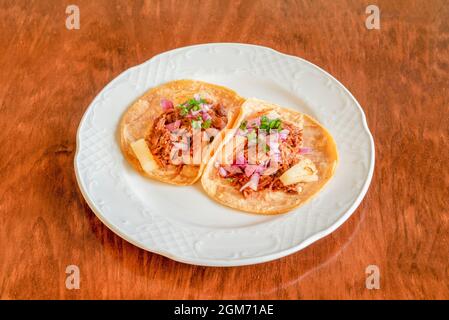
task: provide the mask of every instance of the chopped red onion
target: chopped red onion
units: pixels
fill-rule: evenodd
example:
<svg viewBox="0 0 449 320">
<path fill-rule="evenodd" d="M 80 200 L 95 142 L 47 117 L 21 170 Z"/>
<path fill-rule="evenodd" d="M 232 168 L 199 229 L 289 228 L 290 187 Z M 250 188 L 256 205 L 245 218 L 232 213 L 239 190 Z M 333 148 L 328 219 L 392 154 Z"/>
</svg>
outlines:
<svg viewBox="0 0 449 320">
<path fill-rule="evenodd" d="M 255 173 L 257 173 L 262 174 L 266 169 L 266 168 L 265 164 L 259 164 L 255 171 Z"/>
<path fill-rule="evenodd" d="M 285 129 L 284 129 L 280 131 L 279 134 L 279 138 L 282 140 L 286 140 L 287 137 L 289 133 L 289 130 Z"/>
<path fill-rule="evenodd" d="M 241 187 L 240 192 L 247 188 L 248 187 L 255 191 L 257 191 L 258 187 L 259 180 L 260 176 L 258 173 L 254 173 L 251 177 L 249 181 L 246 184 Z"/>
<path fill-rule="evenodd" d="M 267 136 L 267 144 L 270 148 L 270 152 L 269 153 L 273 155 L 274 154 L 278 154 L 280 153 L 278 140 L 279 142 L 279 137 L 278 133 L 273 133 Z"/>
<path fill-rule="evenodd" d="M 276 141 L 268 141 L 268 145 L 270 148 L 270 150 L 276 153 L 279 152 L 279 143 Z"/>
<path fill-rule="evenodd" d="M 202 117 L 204 121 L 206 121 L 212 119 L 212 118 L 209 114 L 209 113 L 203 111 L 202 113 Z"/>
<path fill-rule="evenodd" d="M 231 174 L 237 174 L 242 173 L 242 171 L 238 165 L 228 165 L 223 167 L 225 170 Z"/>
<path fill-rule="evenodd" d="M 261 164 L 257 165 L 247 165 L 244 170 L 245 170 L 245 175 L 249 177 L 255 173 L 260 173 L 264 171 L 265 170 L 265 166 Z"/>
<path fill-rule="evenodd" d="M 194 98 L 196 101 L 200 101 L 201 99 L 200 95 L 198 94 L 194 94 Z"/>
<path fill-rule="evenodd" d="M 244 165 L 246 164 L 246 160 L 244 154 L 245 153 L 239 152 L 241 153 L 237 154 L 236 159 L 236 164 L 239 165 Z"/>
<path fill-rule="evenodd" d="M 254 174 L 255 171 L 257 167 L 257 165 L 247 165 L 244 170 L 245 170 L 245 174 L 248 178 L 249 177 Z"/>
<path fill-rule="evenodd" d="M 161 106 L 163 111 L 166 112 L 173 109 L 174 107 L 174 105 L 173 105 L 172 101 L 164 99 L 162 99 L 160 103 Z"/>
<path fill-rule="evenodd" d="M 260 118 L 258 117 L 259 118 L 252 119 L 247 122 L 247 127 L 254 127 L 252 126 L 259 127 L 261 123 L 261 122 Z"/>
<path fill-rule="evenodd" d="M 186 151 L 190 148 L 189 147 L 186 143 L 180 142 L 173 142 L 173 146 L 179 149 L 179 150 Z"/>
<path fill-rule="evenodd" d="M 179 127 L 181 123 L 181 121 L 180 120 L 176 120 L 176 121 L 166 125 L 167 126 L 165 126 L 167 130 L 172 131 L 170 132 L 174 131 L 179 128 Z"/>
<path fill-rule="evenodd" d="M 308 147 L 302 147 L 299 149 L 299 153 L 302 154 L 307 154 L 312 152 L 312 148 Z"/>
<path fill-rule="evenodd" d="M 219 168 L 219 173 L 222 177 L 226 177 L 227 175 L 227 171 L 222 167 Z"/>
<path fill-rule="evenodd" d="M 206 112 L 210 110 L 211 106 L 207 104 L 200 104 L 201 110 L 204 112 Z"/>
<path fill-rule="evenodd" d="M 270 150 L 269 153 L 274 155 L 275 154 L 280 154 L 279 145 L 278 143 L 273 143 L 268 146 L 270 146 Z"/>
<path fill-rule="evenodd" d="M 275 142 L 271 142 L 271 140 L 268 144 L 268 145 L 270 148 L 270 154 L 275 154 L 280 153 L 279 147 L 279 143 Z"/>
<path fill-rule="evenodd" d="M 202 111 L 200 110 L 193 111 L 192 109 L 191 114 L 192 116 L 196 116 L 200 114 L 199 113 Z"/>
</svg>

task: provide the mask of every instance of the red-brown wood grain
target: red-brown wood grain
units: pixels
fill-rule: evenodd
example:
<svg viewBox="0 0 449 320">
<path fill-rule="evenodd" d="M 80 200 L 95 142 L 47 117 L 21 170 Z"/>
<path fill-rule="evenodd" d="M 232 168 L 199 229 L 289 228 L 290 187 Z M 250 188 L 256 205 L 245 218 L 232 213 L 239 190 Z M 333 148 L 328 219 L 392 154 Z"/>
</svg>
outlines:
<svg viewBox="0 0 449 320">
<path fill-rule="evenodd" d="M 449 298 L 449 164 L 448 140 L 449 136 L 449 7 L 445 0 L 305 1 L 210 0 L 206 1 L 138 1 L 98 0 L 50 1 L 0 0 L 0 286 L 0 299 L 50 298 L 62 299 L 126 298 L 130 299 L 207 298 L 296 299 L 311 298 L 366 299 Z M 211 268 L 185 265 L 139 249 L 115 235 L 97 219 L 85 202 L 77 186 L 73 166 L 76 130 L 85 109 L 100 90 L 119 73 L 160 53 L 177 47 L 208 42 L 236 42 L 258 44 L 307 59 L 329 71 L 352 92 L 364 108 L 376 145 L 376 168 L 369 192 L 353 216 L 333 234 L 299 252 L 279 260 L 259 265 L 235 268 Z M 365 29 L 365 7 L 370 4 L 377 4 L 381 11 L 381 30 Z M 365 288 L 365 268 L 371 264 L 379 265 L 382 286 L 378 291 Z M 80 290 L 65 289 L 65 267 L 71 264 L 79 265 L 81 273 Z M 81 15 L 81 30 L 67 30 L 65 9 L 68 4 L 78 4 Z"/>
</svg>

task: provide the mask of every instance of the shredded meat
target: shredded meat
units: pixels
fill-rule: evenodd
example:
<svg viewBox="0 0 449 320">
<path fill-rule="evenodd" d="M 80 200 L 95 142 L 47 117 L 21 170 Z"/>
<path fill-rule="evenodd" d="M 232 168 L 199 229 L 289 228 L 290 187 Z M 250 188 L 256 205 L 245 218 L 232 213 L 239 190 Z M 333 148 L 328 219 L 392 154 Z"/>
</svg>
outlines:
<svg viewBox="0 0 449 320">
<path fill-rule="evenodd" d="M 152 131 L 152 134 L 149 135 L 147 139 L 151 143 L 149 143 L 152 154 L 156 156 L 155 158 L 158 162 L 160 166 L 164 167 L 169 164 L 170 156 L 170 144 L 171 146 L 170 137 L 170 132 L 165 128 L 165 124 L 167 119 L 167 115 L 163 114 L 155 121 L 155 125 Z"/>
<path fill-rule="evenodd" d="M 292 165 L 298 162 L 299 160 L 300 149 L 302 141 L 302 130 L 288 124 L 284 124 L 284 128 L 290 131 L 287 137 L 287 139 L 280 144 L 279 148 L 281 153 L 280 170 L 282 173 L 289 169 Z"/>
<path fill-rule="evenodd" d="M 221 104 L 217 104 L 212 108 L 212 112 L 208 113 L 212 116 L 211 122 L 212 126 L 220 130 L 226 127 L 227 121 L 227 112 L 225 108 Z"/>
<path fill-rule="evenodd" d="M 283 123 L 283 129 L 289 130 L 289 133 L 285 141 L 279 141 L 279 149 L 282 157 L 278 163 L 278 170 L 274 173 L 270 175 L 261 175 L 258 184 L 257 191 L 254 191 L 249 188 L 242 189 L 242 195 L 246 198 L 255 192 L 260 191 L 267 189 L 274 191 L 282 191 L 291 194 L 298 194 L 298 184 L 294 184 L 286 186 L 283 185 L 279 178 L 282 174 L 299 161 L 299 157 L 302 140 L 302 130 L 287 123 Z M 251 179 L 247 177 L 243 171 L 242 173 L 228 174 L 226 177 L 232 186 L 233 186 L 239 190 Z M 245 157 L 248 160 L 248 148 L 246 144 L 244 151 Z"/>
<path fill-rule="evenodd" d="M 187 116 L 181 115 L 179 108 L 175 107 L 176 108 L 164 112 L 155 119 L 153 127 L 150 129 L 146 139 L 149 144 L 150 150 L 158 163 L 161 167 L 165 167 L 169 165 L 173 165 L 171 157 L 171 151 L 173 147 L 171 139 L 171 133 L 165 126 L 178 120 L 180 121 L 179 129 L 185 129 L 189 135 L 192 133 L 192 119 Z M 220 104 L 214 104 L 208 112 L 211 118 L 211 127 L 220 130 L 227 126 L 227 111 L 225 107 Z M 191 156 L 193 156 L 193 139 L 189 139 Z M 184 164 L 176 165 L 178 174 L 182 169 Z"/>
</svg>

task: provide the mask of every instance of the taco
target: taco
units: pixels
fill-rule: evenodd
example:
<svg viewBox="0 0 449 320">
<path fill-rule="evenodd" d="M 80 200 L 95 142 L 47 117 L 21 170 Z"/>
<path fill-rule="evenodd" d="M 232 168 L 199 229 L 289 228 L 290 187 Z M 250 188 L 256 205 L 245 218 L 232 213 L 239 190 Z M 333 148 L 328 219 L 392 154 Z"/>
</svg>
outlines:
<svg viewBox="0 0 449 320">
<path fill-rule="evenodd" d="M 338 158 L 335 142 L 329 132 L 315 120 L 304 114 L 256 99 L 248 99 L 243 105 L 232 129 L 228 131 L 217 151 L 210 160 L 205 169 L 201 180 L 203 188 L 210 197 L 227 206 L 247 212 L 262 214 L 276 214 L 283 213 L 303 204 L 319 191 L 333 175 L 337 164 Z"/>
<path fill-rule="evenodd" d="M 119 130 L 121 149 L 126 158 L 133 167 L 145 176 L 164 182 L 177 185 L 189 185 L 198 180 L 213 151 L 224 136 L 224 130 L 231 127 L 237 115 L 244 100 L 233 91 L 227 88 L 199 81 L 189 80 L 179 80 L 166 83 L 150 90 L 131 105 L 125 113 L 121 121 Z"/>
</svg>

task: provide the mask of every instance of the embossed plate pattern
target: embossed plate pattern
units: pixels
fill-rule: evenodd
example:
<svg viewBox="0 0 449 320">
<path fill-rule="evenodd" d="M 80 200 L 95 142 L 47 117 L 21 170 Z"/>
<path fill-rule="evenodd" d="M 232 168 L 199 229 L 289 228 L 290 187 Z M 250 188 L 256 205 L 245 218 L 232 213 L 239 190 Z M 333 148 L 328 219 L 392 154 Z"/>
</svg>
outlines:
<svg viewBox="0 0 449 320">
<path fill-rule="evenodd" d="M 374 145 L 363 111 L 353 96 L 334 78 L 316 66 L 300 58 L 283 54 L 269 48 L 251 45 L 218 43 L 185 47 L 160 54 L 140 65 L 125 71 L 105 87 L 93 101 L 84 114 L 78 129 L 75 169 L 79 187 L 87 202 L 99 219 L 118 235 L 137 246 L 182 262 L 210 266 L 233 266 L 259 263 L 279 258 L 297 251 L 334 231 L 352 214 L 366 193 L 372 176 L 374 164 Z M 256 97 L 293 108 L 312 115 L 327 127 L 336 140 L 340 158 L 340 163 L 332 180 L 314 199 L 303 206 L 287 214 L 267 217 L 242 213 L 222 206 L 208 198 L 199 186 L 179 187 L 167 185 L 141 177 L 125 161 L 120 151 L 117 136 L 117 127 L 123 113 L 129 104 L 150 88 L 168 81 L 182 78 L 197 79 L 227 86 L 246 97 Z"/>
</svg>

